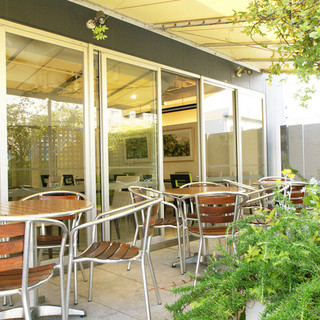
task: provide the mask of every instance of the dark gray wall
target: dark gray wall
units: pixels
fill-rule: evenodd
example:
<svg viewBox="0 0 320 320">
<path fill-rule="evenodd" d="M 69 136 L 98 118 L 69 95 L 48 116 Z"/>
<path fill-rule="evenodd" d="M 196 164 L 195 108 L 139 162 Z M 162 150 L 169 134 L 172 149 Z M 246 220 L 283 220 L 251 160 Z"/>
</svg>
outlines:
<svg viewBox="0 0 320 320">
<path fill-rule="evenodd" d="M 95 40 L 92 36 L 92 31 L 86 28 L 86 24 L 87 20 L 95 17 L 96 12 L 92 10 L 78 5 L 65 0 L 0 0 L 0 17 L 9 20 L 51 32 L 85 42 L 90 43 L 113 50 L 187 71 L 202 75 L 221 81 L 238 85 L 243 87 L 265 92 L 265 83 L 264 76 L 255 72 L 251 75 L 243 74 L 241 78 L 233 77 L 235 71 L 239 65 L 171 39 L 111 17 L 107 18 L 108 33 L 108 39 L 101 41 Z"/>
</svg>

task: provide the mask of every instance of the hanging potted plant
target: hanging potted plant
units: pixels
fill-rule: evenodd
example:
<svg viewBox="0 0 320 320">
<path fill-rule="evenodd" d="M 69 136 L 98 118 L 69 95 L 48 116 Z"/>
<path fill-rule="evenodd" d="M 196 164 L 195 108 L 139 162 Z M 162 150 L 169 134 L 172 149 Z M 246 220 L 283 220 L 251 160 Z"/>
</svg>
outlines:
<svg viewBox="0 0 320 320">
<path fill-rule="evenodd" d="M 261 211 L 237 222 L 236 226 L 239 231 L 235 240 L 237 251 L 230 255 L 224 248 L 219 247 L 219 251 L 225 256 L 221 259 L 213 258 L 204 275 L 198 278 L 196 286 L 190 285 L 173 287 L 172 292 L 179 296 L 175 303 L 166 306 L 168 310 L 172 312 L 174 319 L 213 319 L 218 320 L 245 319 L 245 309 L 248 302 L 257 301 L 264 306 L 259 312 L 255 319 L 291 320 L 296 319 L 320 319 L 320 234 L 320 187 L 316 185 L 310 185 L 306 187 L 308 195 L 304 200 L 309 207 L 298 212 L 286 196 L 277 190 L 275 200 L 278 204 L 270 211 Z M 266 226 L 259 227 L 252 223 L 256 218 L 264 222 Z"/>
</svg>

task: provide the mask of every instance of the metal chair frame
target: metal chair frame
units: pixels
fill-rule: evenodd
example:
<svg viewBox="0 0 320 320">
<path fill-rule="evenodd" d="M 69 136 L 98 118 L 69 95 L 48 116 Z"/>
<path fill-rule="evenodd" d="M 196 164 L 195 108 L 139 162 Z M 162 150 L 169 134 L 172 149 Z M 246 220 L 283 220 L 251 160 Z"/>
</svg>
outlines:
<svg viewBox="0 0 320 320">
<path fill-rule="evenodd" d="M 178 211 L 177 207 L 173 204 L 169 202 L 162 200 L 161 203 L 166 206 L 173 208 L 174 212 L 174 218 L 167 221 L 161 218 L 156 220 L 154 227 L 154 229 L 169 228 L 174 228 L 177 230 L 178 250 L 178 254 L 180 262 L 180 268 L 181 274 L 184 274 L 183 263 L 184 258 L 181 243 L 181 232 L 184 228 L 183 224 L 183 220 Z M 132 203 L 137 203 L 141 201 L 146 199 L 164 197 L 163 192 L 150 188 L 143 187 L 137 186 L 132 186 L 128 188 L 131 195 Z M 134 212 L 134 216 L 136 228 L 133 243 L 134 246 L 138 240 L 139 231 L 143 226 L 145 222 L 144 215 L 141 211 L 142 224 L 139 224 L 138 216 Z M 130 270 L 130 262 L 128 265 L 128 270 Z"/>
<path fill-rule="evenodd" d="M 2 216 L 0 219 L 1 228 L 10 227 L 10 224 L 15 223 L 15 234 L 7 235 L 2 240 L 0 244 L 2 254 L 0 257 L 1 265 L 0 269 L 1 285 L 5 287 L 0 291 L 0 296 L 10 296 L 17 293 L 21 295 L 23 307 L 13 308 L 1 311 L 1 318 L 6 319 L 15 319 L 23 317 L 28 320 L 34 319 L 34 315 L 51 315 L 50 310 L 58 308 L 55 306 L 35 306 L 30 308 L 29 296 L 29 291 L 38 287 L 49 281 L 53 275 L 55 269 L 59 269 L 60 281 L 61 309 L 62 320 L 67 319 L 65 302 L 64 279 L 64 269 L 63 260 L 68 231 L 64 223 L 60 221 L 52 219 L 12 216 Z M 35 239 L 34 235 L 36 226 L 40 223 L 57 226 L 61 231 L 61 241 L 58 264 L 52 264 L 44 266 L 34 267 L 35 261 L 32 257 L 34 253 L 34 248 L 31 244 L 35 245 L 34 241 Z M 2 250 L 3 246 L 7 246 L 6 242 L 10 242 L 10 237 L 14 237 L 10 250 L 6 253 Z M 11 278 L 21 279 L 21 285 L 14 284 L 9 288 Z M 17 243 L 22 241 L 23 236 L 23 245 L 17 247 Z M 11 254 L 14 254 L 13 261 L 9 259 Z M 19 227 L 23 222 L 24 226 Z M 17 241 L 17 236 L 21 238 Z M 33 277 L 28 277 L 30 273 Z"/>
<path fill-rule="evenodd" d="M 183 185 L 178 188 L 182 188 L 191 187 L 206 186 L 212 187 L 217 186 L 222 187 L 223 185 L 224 184 L 213 182 L 200 181 L 198 182 L 191 182 Z"/>
<path fill-rule="evenodd" d="M 148 261 L 149 266 L 157 298 L 159 304 L 161 304 L 160 296 L 152 264 L 150 253 L 150 247 L 152 236 L 152 231 L 158 204 L 163 200 L 159 198 L 157 199 L 150 199 L 102 213 L 97 216 L 94 221 L 84 223 L 75 227 L 70 234 L 70 246 L 68 268 L 66 296 L 66 307 L 68 307 L 71 281 L 72 265 L 82 262 L 90 262 L 89 295 L 88 301 L 92 300 L 92 294 L 93 266 L 96 263 L 104 264 L 111 263 L 127 263 L 131 261 L 137 261 L 141 263 L 141 268 L 146 307 L 147 319 L 151 319 L 145 264 L 146 256 Z M 114 242 L 109 242 L 105 241 L 99 242 L 94 242 L 97 235 L 97 227 L 110 221 L 125 217 L 143 210 L 146 216 L 143 235 L 142 250 L 128 244 L 122 244 Z M 76 247 L 73 244 L 77 241 L 76 237 L 79 231 L 83 229 L 92 229 L 92 244 L 81 254 L 77 255 Z M 77 285 L 75 280 L 75 302 L 77 302 Z M 112 249 L 117 246 L 116 252 Z M 130 256 L 130 258 L 125 257 Z"/>
<path fill-rule="evenodd" d="M 258 189 L 250 185 L 245 184 L 231 180 L 227 179 L 223 179 L 224 183 L 225 182 L 230 186 L 234 186 L 239 187 L 243 189 L 248 192 L 252 192 L 257 190 Z"/>
</svg>

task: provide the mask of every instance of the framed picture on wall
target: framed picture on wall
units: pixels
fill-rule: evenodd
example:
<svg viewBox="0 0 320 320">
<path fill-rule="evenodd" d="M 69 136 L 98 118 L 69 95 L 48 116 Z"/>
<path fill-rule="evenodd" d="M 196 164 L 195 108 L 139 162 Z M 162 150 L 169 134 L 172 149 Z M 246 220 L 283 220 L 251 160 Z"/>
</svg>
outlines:
<svg viewBox="0 0 320 320">
<path fill-rule="evenodd" d="M 181 129 L 166 131 L 163 132 L 163 143 L 164 161 L 189 161 L 193 160 L 193 128 L 184 128 L 186 129 Z"/>
<path fill-rule="evenodd" d="M 129 137 L 125 139 L 125 161 L 128 162 L 146 162 L 150 160 L 149 141 L 149 139 L 147 135 L 143 135 L 139 136 Z"/>
</svg>

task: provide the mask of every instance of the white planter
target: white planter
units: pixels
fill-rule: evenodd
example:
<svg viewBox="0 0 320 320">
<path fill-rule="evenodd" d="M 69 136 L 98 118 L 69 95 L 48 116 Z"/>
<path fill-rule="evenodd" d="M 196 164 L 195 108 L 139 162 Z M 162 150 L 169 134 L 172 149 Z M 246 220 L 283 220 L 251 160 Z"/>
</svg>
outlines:
<svg viewBox="0 0 320 320">
<path fill-rule="evenodd" d="M 258 301 L 248 301 L 246 305 L 246 320 L 260 320 L 261 314 L 264 312 L 265 306 L 263 305 Z"/>
</svg>

